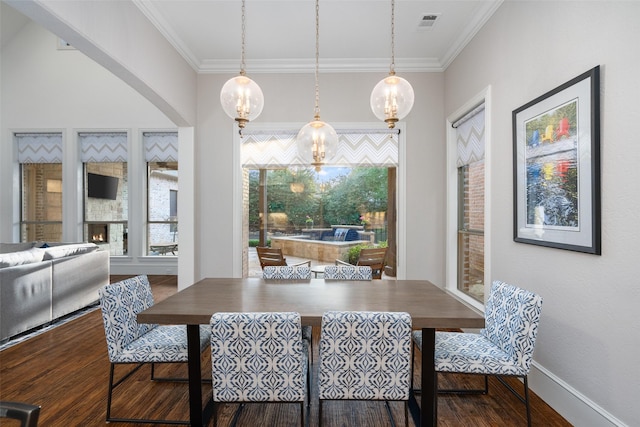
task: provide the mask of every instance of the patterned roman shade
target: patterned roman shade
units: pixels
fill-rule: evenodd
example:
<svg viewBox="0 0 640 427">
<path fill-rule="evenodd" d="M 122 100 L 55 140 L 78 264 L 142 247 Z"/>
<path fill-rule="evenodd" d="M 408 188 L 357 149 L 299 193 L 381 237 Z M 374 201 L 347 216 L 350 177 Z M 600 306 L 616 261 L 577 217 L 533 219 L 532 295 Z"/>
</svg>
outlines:
<svg viewBox="0 0 640 427">
<path fill-rule="evenodd" d="M 457 133 L 456 137 L 457 145 L 457 168 L 484 159 L 485 133 L 485 112 L 484 103 L 472 110 L 452 125 L 456 128 Z"/>
<path fill-rule="evenodd" d="M 17 142 L 18 152 L 18 159 L 19 163 L 62 163 L 63 153 L 63 141 L 61 133 L 17 133 L 15 136 Z"/>
<path fill-rule="evenodd" d="M 145 154 L 145 162 L 178 162 L 178 132 L 143 132 L 143 139 Z"/>
<path fill-rule="evenodd" d="M 78 137 L 82 152 L 81 157 L 82 162 L 87 163 L 127 162 L 128 155 L 127 144 L 127 132 L 105 132 L 103 133 L 79 133 Z"/>
<path fill-rule="evenodd" d="M 327 166 L 384 166 L 388 167 L 397 166 L 398 162 L 398 130 L 377 129 L 365 130 L 336 130 L 338 134 L 338 146 L 335 156 L 327 162 Z M 243 168 L 264 169 L 282 168 L 294 166 L 303 167 L 309 166 L 310 160 L 299 157 L 296 142 L 297 130 L 289 131 L 245 131 L 241 151 L 241 160 Z"/>
</svg>

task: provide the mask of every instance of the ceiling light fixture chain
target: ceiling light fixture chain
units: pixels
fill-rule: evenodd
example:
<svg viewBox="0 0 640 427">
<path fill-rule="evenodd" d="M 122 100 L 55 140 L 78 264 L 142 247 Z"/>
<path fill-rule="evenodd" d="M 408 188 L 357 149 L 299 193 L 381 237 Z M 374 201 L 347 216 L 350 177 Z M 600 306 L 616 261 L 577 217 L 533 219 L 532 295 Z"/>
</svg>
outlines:
<svg viewBox="0 0 640 427">
<path fill-rule="evenodd" d="M 241 59 L 240 72 L 239 74 L 244 76 L 246 74 L 245 67 L 246 67 L 245 60 L 245 37 L 246 31 L 245 16 L 245 0 L 242 0 L 241 13 Z"/>
<path fill-rule="evenodd" d="M 319 95 L 319 0 L 316 0 L 315 10 L 316 16 L 316 24 L 315 29 L 316 31 L 315 60 L 315 116 L 314 114 L 315 120 L 320 120 Z"/>
<path fill-rule="evenodd" d="M 391 58 L 390 71 L 390 75 L 395 75 L 395 0 L 392 0 L 391 3 Z"/>
</svg>

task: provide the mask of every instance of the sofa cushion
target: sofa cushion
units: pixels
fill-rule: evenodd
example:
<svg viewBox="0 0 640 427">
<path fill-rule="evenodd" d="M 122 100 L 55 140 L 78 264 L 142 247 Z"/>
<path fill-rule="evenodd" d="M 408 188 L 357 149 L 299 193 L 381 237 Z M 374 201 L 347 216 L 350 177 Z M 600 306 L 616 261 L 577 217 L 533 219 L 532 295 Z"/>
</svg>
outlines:
<svg viewBox="0 0 640 427">
<path fill-rule="evenodd" d="M 80 243 L 76 244 L 69 244 L 57 246 L 51 246 L 47 248 L 42 249 L 44 252 L 43 260 L 50 260 L 65 257 L 89 253 L 98 250 L 98 245 L 91 243 Z"/>
<path fill-rule="evenodd" d="M 44 250 L 37 248 L 31 248 L 31 249 L 15 252 L 0 254 L 0 268 L 10 267 L 19 265 L 28 264 L 39 262 L 43 260 L 44 254 Z"/>
<path fill-rule="evenodd" d="M 34 242 L 22 242 L 20 243 L 0 243 L 0 254 L 23 251 L 30 249 L 35 247 Z"/>
</svg>

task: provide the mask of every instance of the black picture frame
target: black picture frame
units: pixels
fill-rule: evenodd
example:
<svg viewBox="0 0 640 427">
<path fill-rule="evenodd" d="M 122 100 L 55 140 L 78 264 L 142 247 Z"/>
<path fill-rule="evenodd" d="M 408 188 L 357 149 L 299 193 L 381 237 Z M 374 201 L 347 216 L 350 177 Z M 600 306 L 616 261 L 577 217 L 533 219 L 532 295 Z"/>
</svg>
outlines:
<svg viewBox="0 0 640 427">
<path fill-rule="evenodd" d="M 601 249 L 600 128 L 600 67 L 597 66 L 520 107 L 512 112 L 513 131 L 514 239 L 517 242 L 600 255 Z"/>
</svg>

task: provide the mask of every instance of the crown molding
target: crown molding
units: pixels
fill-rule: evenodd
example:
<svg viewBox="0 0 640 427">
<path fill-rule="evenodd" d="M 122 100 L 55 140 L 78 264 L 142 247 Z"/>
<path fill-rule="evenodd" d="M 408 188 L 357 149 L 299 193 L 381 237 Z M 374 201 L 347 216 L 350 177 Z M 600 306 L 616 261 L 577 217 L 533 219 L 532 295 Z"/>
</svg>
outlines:
<svg viewBox="0 0 640 427">
<path fill-rule="evenodd" d="M 350 58 L 346 59 L 328 58 L 321 58 L 318 71 L 326 73 L 373 72 L 389 73 L 390 59 L 360 59 Z M 246 70 L 248 74 L 271 73 L 315 73 L 315 60 L 311 58 L 306 59 L 284 59 L 250 60 L 246 61 Z M 395 70 L 400 73 L 407 72 L 440 72 L 445 70 L 436 59 L 406 58 L 404 59 L 396 59 Z M 239 71 L 239 60 L 204 60 L 196 71 L 203 74 L 233 74 Z"/>
</svg>

